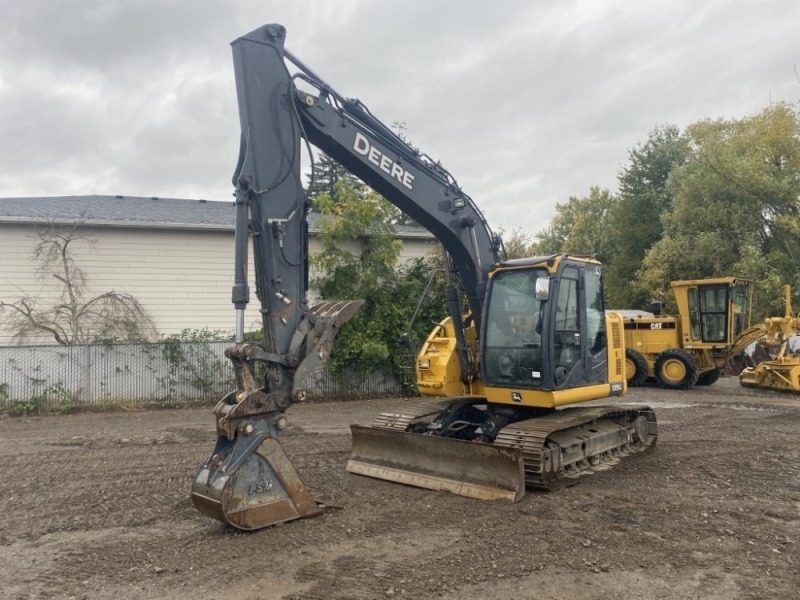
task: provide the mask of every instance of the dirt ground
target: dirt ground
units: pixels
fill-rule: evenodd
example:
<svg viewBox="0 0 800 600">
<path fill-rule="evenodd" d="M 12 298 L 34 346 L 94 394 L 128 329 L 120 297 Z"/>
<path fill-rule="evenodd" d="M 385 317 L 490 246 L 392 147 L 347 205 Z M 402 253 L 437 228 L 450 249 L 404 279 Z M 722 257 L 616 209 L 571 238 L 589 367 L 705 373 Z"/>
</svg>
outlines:
<svg viewBox="0 0 800 600">
<path fill-rule="evenodd" d="M 344 471 L 350 448 L 349 423 L 369 423 L 375 414 L 415 400 L 378 400 L 293 406 L 283 445 L 308 485 L 318 495 L 345 507 L 317 518 L 294 522 L 253 533 L 242 533 L 199 515 L 188 498 L 194 471 L 214 446 L 213 420 L 210 409 L 91 414 L 0 420 L 0 598 L 183 599 L 214 598 L 308 600 L 409 598 L 465 599 L 673 599 L 800 598 L 800 398 L 740 388 L 736 379 L 723 379 L 713 386 L 681 393 L 640 387 L 624 397 L 627 402 L 647 402 L 656 408 L 660 426 L 659 442 L 654 452 L 636 456 L 612 470 L 582 478 L 578 486 L 552 493 L 529 492 L 518 504 L 483 502 L 352 475 Z"/>
</svg>

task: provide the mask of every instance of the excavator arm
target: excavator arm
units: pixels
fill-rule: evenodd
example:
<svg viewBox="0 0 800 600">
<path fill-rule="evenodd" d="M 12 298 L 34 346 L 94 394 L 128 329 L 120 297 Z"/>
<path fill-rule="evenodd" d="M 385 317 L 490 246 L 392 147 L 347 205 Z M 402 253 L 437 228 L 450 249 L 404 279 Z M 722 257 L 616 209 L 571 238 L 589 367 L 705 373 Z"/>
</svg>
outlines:
<svg viewBox="0 0 800 600">
<path fill-rule="evenodd" d="M 321 510 L 308 492 L 276 439 L 286 424 L 284 413 L 292 403 L 305 400 L 312 375 L 325 366 L 337 331 L 359 308 L 360 300 L 307 305 L 308 271 L 308 198 L 301 182 L 301 152 L 304 142 L 321 149 L 440 239 L 475 323 L 482 314 L 482 296 L 489 271 L 497 261 L 499 241 L 472 200 L 462 192 L 451 175 L 428 156 L 418 152 L 373 116 L 361 102 L 344 98 L 284 48 L 285 27 L 275 24 L 260 27 L 232 43 L 241 133 L 240 151 L 233 178 L 236 216 L 234 284 L 231 297 L 236 311 L 236 343 L 225 351 L 235 368 L 237 389 L 220 401 L 214 409 L 218 439 L 215 449 L 196 475 L 192 490 L 193 501 L 201 512 L 242 529 L 253 529 L 283 521 L 318 514 Z M 244 311 L 250 300 L 248 273 L 248 244 L 254 258 L 255 288 L 262 317 L 264 340 L 262 345 L 244 343 Z M 464 334 L 461 297 L 455 285 L 448 286 L 448 306 L 457 330 L 461 370 L 465 380 L 475 379 L 478 370 Z M 255 365 L 265 364 L 263 386 L 258 380 Z M 287 63 L 294 65 L 296 73 L 290 73 Z"/>
<path fill-rule="evenodd" d="M 460 189 L 452 175 L 434 160 L 412 147 L 371 114 L 362 102 L 343 97 L 284 47 L 285 27 L 275 24 L 264 26 L 232 42 L 243 141 L 235 180 L 237 199 L 246 191 L 254 225 L 257 282 L 261 299 L 270 296 L 275 278 L 266 273 L 273 264 L 259 265 L 259 258 L 276 254 L 264 232 L 279 240 L 281 256 L 292 255 L 278 271 L 279 279 L 290 294 L 296 289 L 304 294 L 307 281 L 306 199 L 301 187 L 299 155 L 303 140 L 319 148 L 433 234 L 440 241 L 449 260 L 449 269 L 460 286 L 448 286 L 448 311 L 456 326 L 461 367 L 465 381 L 477 377 L 477 368 L 469 354 L 461 320 L 463 294 L 478 331 L 482 312 L 483 294 L 489 272 L 497 262 L 500 242 L 471 198 Z M 298 69 L 290 75 L 287 63 Z M 282 329 L 288 336 L 292 323 Z"/>
</svg>

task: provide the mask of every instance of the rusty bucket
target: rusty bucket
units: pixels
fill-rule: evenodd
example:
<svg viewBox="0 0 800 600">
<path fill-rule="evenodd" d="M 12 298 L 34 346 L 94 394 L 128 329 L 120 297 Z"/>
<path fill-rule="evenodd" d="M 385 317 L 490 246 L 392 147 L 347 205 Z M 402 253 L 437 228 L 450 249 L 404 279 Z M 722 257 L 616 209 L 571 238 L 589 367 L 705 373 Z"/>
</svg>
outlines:
<svg viewBox="0 0 800 600">
<path fill-rule="evenodd" d="M 193 482 L 191 496 L 195 507 L 203 514 L 243 530 L 253 530 L 295 519 L 317 516 L 323 513 L 325 509 L 314 500 L 276 438 L 268 435 L 256 435 L 249 438 L 239 437 L 235 443 L 221 438 L 211 456 L 199 469 Z"/>
</svg>

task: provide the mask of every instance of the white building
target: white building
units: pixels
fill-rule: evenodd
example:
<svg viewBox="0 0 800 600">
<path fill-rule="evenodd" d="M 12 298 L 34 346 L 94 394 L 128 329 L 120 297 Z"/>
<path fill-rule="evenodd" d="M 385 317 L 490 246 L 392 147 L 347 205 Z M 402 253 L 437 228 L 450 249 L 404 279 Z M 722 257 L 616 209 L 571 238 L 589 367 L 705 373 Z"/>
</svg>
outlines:
<svg viewBox="0 0 800 600">
<path fill-rule="evenodd" d="M 36 232 L 55 225 L 78 228 L 93 240 L 93 245 L 81 240 L 70 249 L 78 266 L 86 273 L 91 294 L 112 291 L 128 293 L 136 297 L 152 317 L 159 333 L 169 335 L 188 329 L 200 329 L 233 331 L 234 313 L 231 301 L 234 248 L 234 209 L 233 202 L 117 196 L 72 196 L 63 197 L 0 198 L 0 300 L 10 304 L 25 296 L 39 297 L 45 303 L 61 290 L 56 279 L 50 277 L 40 278 L 32 253 L 37 243 Z M 434 248 L 434 237 L 422 228 L 397 226 L 397 234 L 403 243 L 401 262 L 430 254 Z M 316 214 L 309 215 L 310 253 L 320 250 Z M 247 313 L 247 328 L 261 328 L 254 292 Z M 0 325 L 0 345 L 11 343 L 10 333 Z M 39 342 L 52 343 L 52 339 L 42 338 Z"/>
</svg>

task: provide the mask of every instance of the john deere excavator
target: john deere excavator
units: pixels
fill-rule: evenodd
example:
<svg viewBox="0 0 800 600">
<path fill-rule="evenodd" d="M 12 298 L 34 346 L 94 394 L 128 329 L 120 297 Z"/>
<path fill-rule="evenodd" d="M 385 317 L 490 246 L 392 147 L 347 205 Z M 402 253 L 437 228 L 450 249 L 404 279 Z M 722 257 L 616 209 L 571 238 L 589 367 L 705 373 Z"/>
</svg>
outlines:
<svg viewBox="0 0 800 600">
<path fill-rule="evenodd" d="M 359 307 L 359 300 L 307 306 L 307 197 L 301 185 L 300 149 L 303 141 L 322 150 L 431 232 L 442 244 L 447 264 L 449 316 L 433 329 L 417 361 L 421 390 L 445 399 L 398 414 L 381 414 L 370 428 L 353 426 L 353 454 L 346 468 L 354 473 L 481 498 L 521 499 L 527 486 L 552 489 L 629 454 L 653 447 L 658 432 L 652 409 L 630 404 L 564 408 L 577 403 L 621 395 L 626 391 L 622 318 L 603 312 L 602 264 L 590 257 L 557 255 L 498 261 L 499 241 L 472 200 L 440 164 L 409 146 L 369 112 L 361 101 L 344 98 L 285 48 L 285 27 L 270 23 L 232 43 L 241 129 L 240 153 L 233 180 L 236 190 L 236 251 L 233 302 L 237 311 L 236 343 L 225 352 L 235 366 L 237 389 L 223 398 L 214 409 L 218 441 L 208 460 L 200 467 L 192 485 L 192 501 L 202 513 L 242 529 L 253 529 L 322 513 L 276 439 L 286 424 L 285 409 L 307 397 L 309 377 L 326 363 L 336 332 Z M 243 342 L 244 310 L 248 301 L 247 238 L 252 240 L 257 294 L 264 326 L 264 344 Z M 256 382 L 256 362 L 265 363 L 265 381 Z"/>
</svg>

